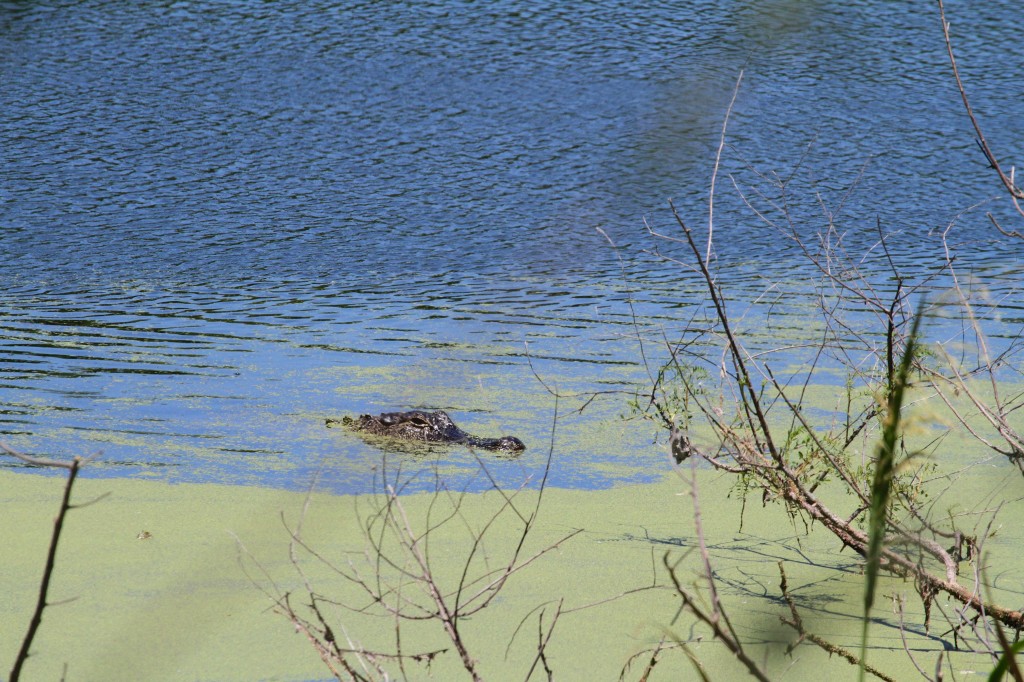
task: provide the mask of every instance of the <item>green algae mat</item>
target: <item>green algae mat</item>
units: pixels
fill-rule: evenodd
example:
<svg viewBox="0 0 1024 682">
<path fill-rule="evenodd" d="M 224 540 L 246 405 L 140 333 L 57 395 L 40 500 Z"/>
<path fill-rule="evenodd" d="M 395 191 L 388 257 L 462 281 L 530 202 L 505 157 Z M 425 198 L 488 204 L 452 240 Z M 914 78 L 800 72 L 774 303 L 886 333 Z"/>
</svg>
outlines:
<svg viewBox="0 0 1024 682">
<path fill-rule="evenodd" d="M 308 602 L 309 586 L 326 600 L 320 604 L 338 639 L 369 650 L 394 651 L 397 621 L 367 607 L 367 593 L 341 574 L 374 578 L 374 564 L 363 529 L 381 498 L 294 493 L 269 489 L 90 478 L 86 467 L 73 492 L 75 505 L 106 497 L 68 513 L 47 607 L 23 679 L 112 680 L 319 680 L 331 678 L 310 642 L 275 608 L 268 594 L 290 593 L 294 604 Z M 536 661 L 539 636 L 551 632 L 544 660 L 535 667 L 532 679 L 545 679 L 544 664 L 560 679 L 620 679 L 640 679 L 658 642 L 667 642 L 649 679 L 697 679 L 692 662 L 672 642 L 684 641 L 712 680 L 739 679 L 745 670 L 681 605 L 662 564 L 666 556 L 678 565 L 677 574 L 691 592 L 705 597 L 690 492 L 682 477 L 669 476 L 663 482 L 597 491 L 545 490 L 536 526 L 522 550 L 523 558 L 577 533 L 512 576 L 490 606 L 460 623 L 460 632 L 484 679 L 521 680 Z M 708 550 L 725 609 L 753 656 L 778 680 L 820 679 L 825 665 L 830 679 L 856 679 L 856 668 L 805 643 L 786 655 L 797 634 L 779 622 L 789 611 L 780 594 L 778 562 L 784 562 L 790 588 L 808 630 L 855 652 L 859 643 L 862 580 L 859 557 L 841 551 L 834 539 L 811 531 L 776 507 L 735 497 L 730 478 L 700 470 L 697 477 Z M 9 672 L 33 608 L 63 482 L 62 478 L 0 471 L 2 554 L 0 558 L 0 676 Z M 890 579 L 882 584 L 886 600 L 903 601 L 905 628 L 891 608 L 876 608 L 870 662 L 900 680 L 916 676 L 904 647 L 933 667 L 936 653 L 954 642 L 949 633 L 923 631 L 920 604 L 911 585 Z M 491 493 L 461 496 L 459 521 L 434 534 L 429 551 L 441 586 L 458 583 L 469 547 L 467 528 L 492 517 L 504 498 Z M 427 663 L 405 662 L 404 672 L 390 665 L 396 679 L 469 679 L 439 623 L 428 620 L 398 623 L 405 653 L 448 649 Z M 1020 595 L 1019 529 L 1009 524 L 987 543 L 988 564 L 999 589 Z M 518 540 L 516 518 L 507 514 L 489 528 L 470 571 L 484 571 L 504 562 Z M 449 497 L 420 494 L 400 498 L 409 519 L 441 518 Z M 993 663 L 982 657 L 956 651 L 948 661 L 954 671 L 987 673 Z M 324 560 L 290 546 L 290 533 L 302 517 L 302 540 Z M 992 467 L 977 490 L 988 489 L 1010 470 Z M 1005 501 L 998 520 L 1020 515 L 1021 501 Z M 536 491 L 523 491 L 516 500 L 532 510 Z"/>
</svg>

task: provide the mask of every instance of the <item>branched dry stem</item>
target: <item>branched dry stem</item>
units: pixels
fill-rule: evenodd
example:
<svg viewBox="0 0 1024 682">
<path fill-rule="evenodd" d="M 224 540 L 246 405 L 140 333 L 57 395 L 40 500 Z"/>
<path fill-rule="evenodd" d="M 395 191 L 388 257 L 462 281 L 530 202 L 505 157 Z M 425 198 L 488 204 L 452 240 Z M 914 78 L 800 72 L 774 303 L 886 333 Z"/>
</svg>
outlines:
<svg viewBox="0 0 1024 682">
<path fill-rule="evenodd" d="M 476 457 L 482 480 L 488 484 L 487 492 L 474 496 L 474 503 L 494 502 L 485 516 L 465 511 L 469 492 L 451 490 L 435 471 L 435 489 L 424 507 L 410 508 L 403 494 L 414 476 L 404 476 L 400 467 L 392 474 L 385 456 L 379 469 L 380 491 L 356 501 L 364 543 L 361 560 L 340 561 L 311 545 L 302 534 L 311 499 L 308 494 L 297 524 L 285 526 L 290 537 L 290 560 L 303 585 L 304 603 L 300 609 L 292 593 L 279 589 L 266 571 L 255 581 L 283 615 L 306 636 L 337 680 L 389 680 L 388 666 L 397 666 L 405 678 L 407 663 L 430 663 L 448 649 L 411 653 L 403 649 L 403 629 L 413 621 L 434 622 L 440 627 L 470 679 L 481 680 L 479 665 L 461 629 L 468 618 L 492 605 L 509 580 L 580 533 L 581 529 L 571 530 L 552 542 L 528 552 L 528 541 L 536 526 L 554 451 L 553 434 L 543 475 L 528 500 L 525 494 L 530 478 L 515 490 L 505 490 L 491 474 L 486 461 Z M 370 649 L 352 640 L 337 617 L 323 609 L 327 605 L 356 614 L 386 616 L 394 621 L 393 650 Z M 304 565 L 310 558 L 365 595 L 365 603 L 331 599 L 318 592 Z M 568 611 L 559 600 L 553 612 L 540 608 L 536 652 L 527 679 L 538 666 L 551 679 L 553 672 L 547 650 L 559 619 Z M 444 566 L 452 566 L 452 533 L 463 533 L 453 580 L 448 571 L 439 574 L 433 558 L 432 543 L 444 543 Z M 487 539 L 496 535 L 498 522 L 515 526 L 514 536 L 501 542 L 501 554 L 485 551 Z M 338 642 L 341 633 L 348 644 Z"/>
<path fill-rule="evenodd" d="M 695 469 L 693 467 L 688 485 L 693 504 L 695 532 L 698 542 L 703 573 L 702 578 L 710 597 L 710 608 L 706 608 L 700 604 L 699 600 L 684 587 L 677 572 L 678 561 L 674 562 L 668 552 L 663 557 L 663 563 L 677 594 L 681 597 L 684 606 L 699 620 L 711 629 L 713 636 L 723 644 L 744 666 L 750 675 L 763 682 L 768 682 L 769 678 L 756 662 L 748 655 L 719 598 L 701 521 L 701 510 Z M 667 634 L 679 645 L 685 648 L 685 643 L 676 635 L 670 632 Z"/>
<path fill-rule="evenodd" d="M 47 606 L 51 605 L 48 601 L 49 586 L 56 566 L 56 553 L 67 512 L 76 507 L 70 501 L 74 483 L 81 468 L 96 455 L 87 458 L 75 457 L 70 461 L 64 461 L 30 456 L 15 450 L 4 443 L 0 443 L 0 450 L 30 465 L 39 467 L 62 468 L 68 471 L 60 508 L 54 520 L 54 526 L 34 610 L 30 618 L 29 625 L 9 676 L 9 682 L 19 682 L 25 664 L 30 656 L 32 643 L 42 622 L 43 615 Z"/>
</svg>

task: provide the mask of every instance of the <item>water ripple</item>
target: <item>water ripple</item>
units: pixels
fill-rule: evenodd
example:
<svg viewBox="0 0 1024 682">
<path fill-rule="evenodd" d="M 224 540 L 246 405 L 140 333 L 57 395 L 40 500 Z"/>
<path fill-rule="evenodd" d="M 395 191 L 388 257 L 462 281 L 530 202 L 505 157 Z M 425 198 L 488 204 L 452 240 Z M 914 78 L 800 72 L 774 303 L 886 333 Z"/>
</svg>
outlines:
<svg viewBox="0 0 1024 682">
<path fill-rule="evenodd" d="M 767 352 L 806 333 L 818 278 L 782 231 L 792 223 L 810 245 L 830 222 L 886 296 L 893 288 L 875 226 L 893 234 L 889 253 L 907 278 L 939 272 L 943 232 L 961 212 L 998 191 L 972 145 L 949 80 L 933 8 L 881 3 L 669 3 L 530 6 L 503 0 L 492 3 L 178 3 L 118 8 L 98 2 L 13 3 L 0 8 L 0 74 L 6 96 L 0 136 L 0 434 L 22 448 L 54 455 L 104 450 L 101 473 L 302 486 L 321 457 L 329 461 L 325 484 L 346 491 L 367 485 L 380 456 L 359 441 L 321 428 L 325 416 L 408 407 L 444 407 L 465 416 L 473 430 L 515 432 L 532 444 L 524 460 L 502 469 L 510 478 L 535 469 L 550 435 L 552 400 L 534 376 L 568 391 L 622 391 L 559 421 L 556 485 L 600 485 L 657 471 L 662 455 L 643 426 L 620 420 L 624 397 L 648 376 L 638 345 L 657 358 L 665 340 L 683 337 L 710 315 L 700 277 L 670 260 L 687 258 L 682 244 L 651 240 L 643 224 L 680 236 L 665 199 L 671 196 L 692 229 L 706 226 L 708 181 L 723 112 L 739 69 L 746 69 L 722 166 L 715 209 L 717 263 L 738 328 L 748 333 L 751 352 Z M 1013 220 L 1006 202 L 994 201 L 959 216 L 948 237 L 995 338 L 1009 340 L 1021 327 L 1022 246 L 994 239 L 984 211 Z M 957 20 L 980 27 L 959 35 L 965 73 L 985 110 L 1001 112 L 992 138 L 1007 150 L 1023 134 L 1010 63 L 1021 60 L 1024 44 L 1004 37 L 1017 8 L 996 2 Z M 797 362 L 801 344 L 794 344 L 778 363 Z"/>
</svg>

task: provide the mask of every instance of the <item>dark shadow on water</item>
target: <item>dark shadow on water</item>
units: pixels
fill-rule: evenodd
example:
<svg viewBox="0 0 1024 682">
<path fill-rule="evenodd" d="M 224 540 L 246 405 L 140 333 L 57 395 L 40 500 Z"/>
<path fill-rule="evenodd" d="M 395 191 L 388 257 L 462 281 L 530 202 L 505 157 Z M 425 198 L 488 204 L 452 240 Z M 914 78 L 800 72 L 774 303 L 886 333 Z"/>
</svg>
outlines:
<svg viewBox="0 0 1024 682">
<path fill-rule="evenodd" d="M 747 612 L 757 609 L 755 636 L 747 635 L 749 643 L 772 644 L 796 639 L 795 631 L 778 627 L 778 616 L 788 617 L 789 607 L 779 590 L 777 564 L 797 564 L 816 569 L 816 574 L 823 577 L 795 586 L 791 582 L 788 592 L 803 617 L 812 622 L 844 621 L 848 623 L 861 623 L 862 565 L 860 558 L 848 558 L 835 554 L 825 554 L 816 559 L 800 547 L 801 538 L 796 535 L 772 540 L 742 534 L 729 541 L 708 545 L 714 579 L 719 588 L 725 585 L 740 604 L 749 599 L 757 606 L 744 606 Z M 956 639 L 945 622 L 940 622 L 941 612 L 933 608 L 933 621 L 929 630 L 910 616 L 901 625 L 898 618 L 882 616 L 880 610 L 873 615 L 872 622 L 883 630 L 895 634 L 890 645 L 882 637 L 873 637 L 872 649 L 904 651 L 899 631 L 936 643 L 945 651 L 957 651 Z M 647 542 L 653 545 L 683 548 L 697 548 L 697 539 L 678 536 L 655 537 L 626 534 L 622 540 Z M 934 653 L 934 649 L 919 645 L 909 647 L 913 652 Z M 726 596 L 725 607 L 729 612 L 730 600 Z"/>
</svg>

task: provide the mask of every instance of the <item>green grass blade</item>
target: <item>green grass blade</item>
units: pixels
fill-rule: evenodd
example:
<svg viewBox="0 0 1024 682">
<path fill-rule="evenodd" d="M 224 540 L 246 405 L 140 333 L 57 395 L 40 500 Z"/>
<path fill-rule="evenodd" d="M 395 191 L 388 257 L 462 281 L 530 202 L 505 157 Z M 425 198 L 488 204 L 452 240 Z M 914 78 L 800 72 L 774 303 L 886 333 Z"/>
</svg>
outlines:
<svg viewBox="0 0 1024 682">
<path fill-rule="evenodd" d="M 1009 650 L 1004 650 L 996 666 L 988 677 L 988 682 L 1001 682 L 1008 671 L 1012 658 L 1024 649 L 1024 640 L 1017 642 L 1011 646 Z"/>
<path fill-rule="evenodd" d="M 921 317 L 920 313 L 915 316 L 899 369 L 892 381 L 881 440 L 879 444 L 871 492 L 871 502 L 869 522 L 869 540 L 866 557 L 866 578 L 862 635 L 860 680 L 864 679 L 870 613 L 874 602 L 887 521 L 887 517 L 900 430 L 901 410 L 906 387 L 916 351 L 918 332 Z"/>
</svg>

